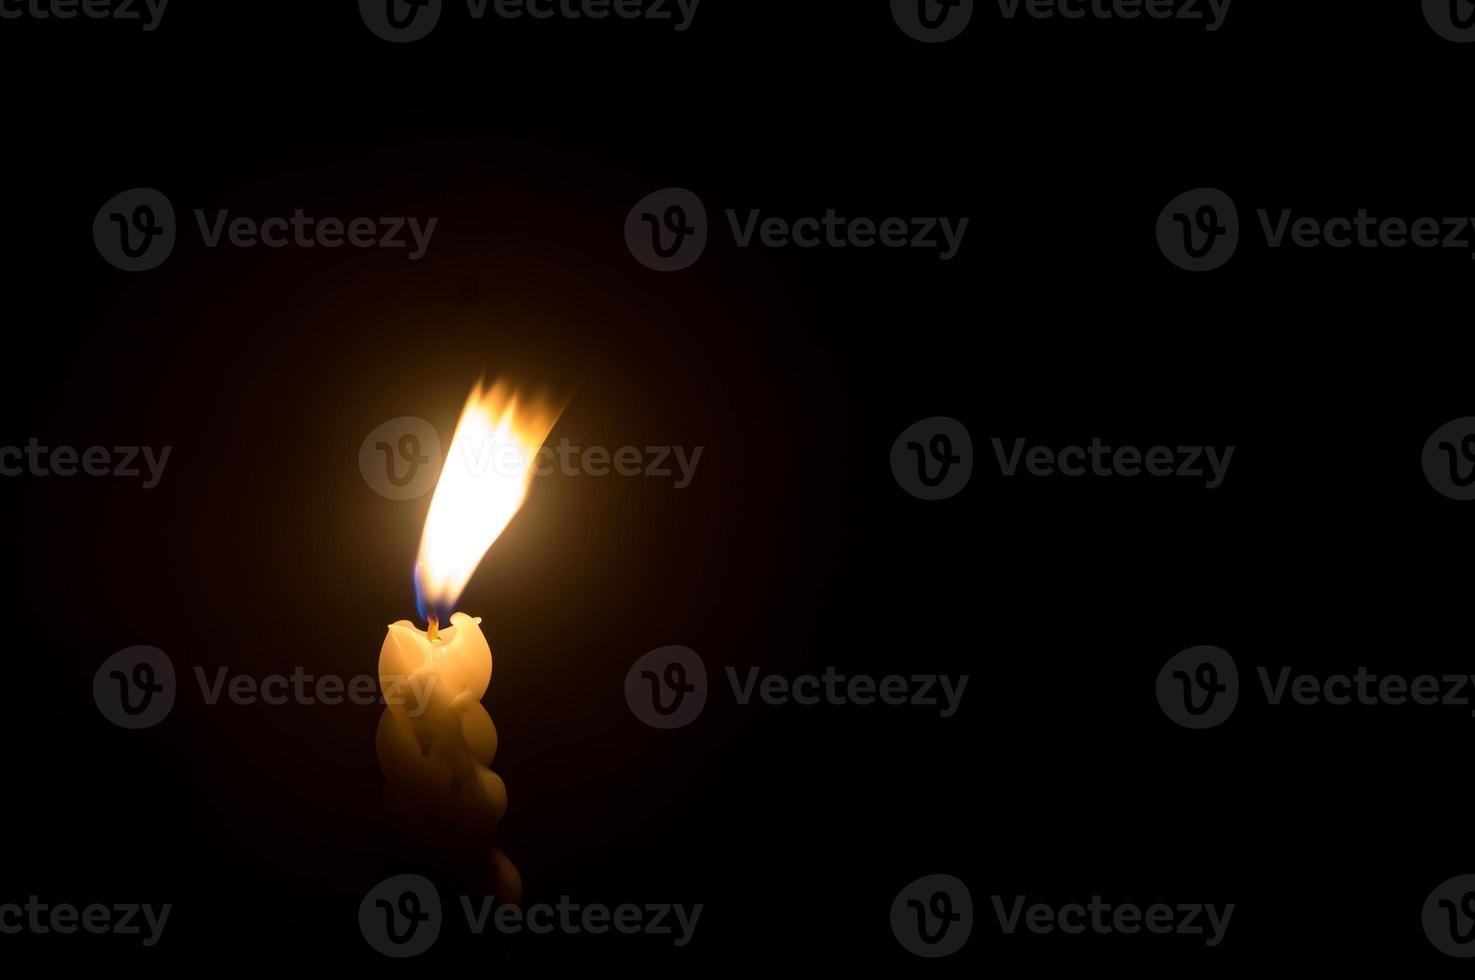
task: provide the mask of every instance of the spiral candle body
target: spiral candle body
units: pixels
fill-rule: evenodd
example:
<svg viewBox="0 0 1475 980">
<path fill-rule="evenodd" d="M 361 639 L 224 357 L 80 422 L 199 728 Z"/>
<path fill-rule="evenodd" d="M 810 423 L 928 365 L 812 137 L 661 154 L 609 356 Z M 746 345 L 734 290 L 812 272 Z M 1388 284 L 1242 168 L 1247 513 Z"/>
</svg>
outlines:
<svg viewBox="0 0 1475 980">
<path fill-rule="evenodd" d="M 457 612 L 435 639 L 406 620 L 391 625 L 381 650 L 378 673 L 386 704 L 376 735 L 376 754 L 387 781 L 390 804 L 417 837 L 439 850 L 473 849 L 486 856 L 493 892 L 504 901 L 517 902 L 522 887 L 516 869 L 495 844 L 495 831 L 507 809 L 506 785 L 489 767 L 497 749 L 497 731 L 481 702 L 492 676 L 492 655 L 477 619 Z"/>
</svg>

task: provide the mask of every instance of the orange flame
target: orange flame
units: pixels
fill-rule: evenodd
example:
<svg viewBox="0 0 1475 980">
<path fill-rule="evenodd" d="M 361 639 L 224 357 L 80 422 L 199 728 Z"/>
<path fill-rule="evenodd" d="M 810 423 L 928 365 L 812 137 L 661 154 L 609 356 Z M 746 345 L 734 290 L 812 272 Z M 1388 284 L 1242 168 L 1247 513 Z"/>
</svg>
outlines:
<svg viewBox="0 0 1475 980">
<path fill-rule="evenodd" d="M 480 561 L 526 500 L 537 465 L 538 454 L 562 411 L 543 399 L 521 397 L 501 381 L 484 390 L 479 381 L 468 399 L 449 448 L 426 519 L 415 570 L 416 597 L 422 619 L 446 621 Z"/>
</svg>

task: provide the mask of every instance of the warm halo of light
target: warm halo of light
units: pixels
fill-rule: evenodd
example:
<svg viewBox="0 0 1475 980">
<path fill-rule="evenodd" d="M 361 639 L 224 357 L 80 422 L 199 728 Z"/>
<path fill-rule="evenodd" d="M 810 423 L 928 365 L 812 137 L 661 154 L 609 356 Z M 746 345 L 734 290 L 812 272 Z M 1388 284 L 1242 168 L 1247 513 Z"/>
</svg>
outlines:
<svg viewBox="0 0 1475 980">
<path fill-rule="evenodd" d="M 525 501 L 536 469 L 539 452 L 561 411 L 545 400 L 521 396 L 500 380 L 484 390 L 480 381 L 471 392 L 451 441 L 426 519 L 415 570 L 416 595 L 421 617 L 446 621 L 479 562 Z"/>
</svg>

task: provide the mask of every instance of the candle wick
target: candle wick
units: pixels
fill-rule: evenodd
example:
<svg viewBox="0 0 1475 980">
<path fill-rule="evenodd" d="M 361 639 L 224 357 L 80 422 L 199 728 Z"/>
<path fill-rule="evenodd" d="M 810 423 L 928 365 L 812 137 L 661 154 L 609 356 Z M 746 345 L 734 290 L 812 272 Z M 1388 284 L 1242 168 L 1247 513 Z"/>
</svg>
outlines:
<svg viewBox="0 0 1475 980">
<path fill-rule="evenodd" d="M 430 642 L 434 642 L 438 640 L 439 627 L 438 618 L 433 615 L 428 618 L 428 634 Z"/>
</svg>

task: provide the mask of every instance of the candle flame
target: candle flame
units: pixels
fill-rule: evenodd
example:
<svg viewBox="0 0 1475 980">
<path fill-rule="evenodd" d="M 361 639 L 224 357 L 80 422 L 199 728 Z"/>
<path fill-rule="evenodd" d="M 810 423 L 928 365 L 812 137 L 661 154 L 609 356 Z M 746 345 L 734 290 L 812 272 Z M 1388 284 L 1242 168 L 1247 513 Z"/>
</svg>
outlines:
<svg viewBox="0 0 1475 980">
<path fill-rule="evenodd" d="M 484 390 L 480 381 L 471 392 L 451 441 L 426 519 L 415 570 L 416 597 L 421 618 L 431 622 L 447 620 L 480 561 L 526 500 L 536 469 L 538 454 L 561 411 L 545 400 L 523 397 L 500 381 Z"/>
</svg>

